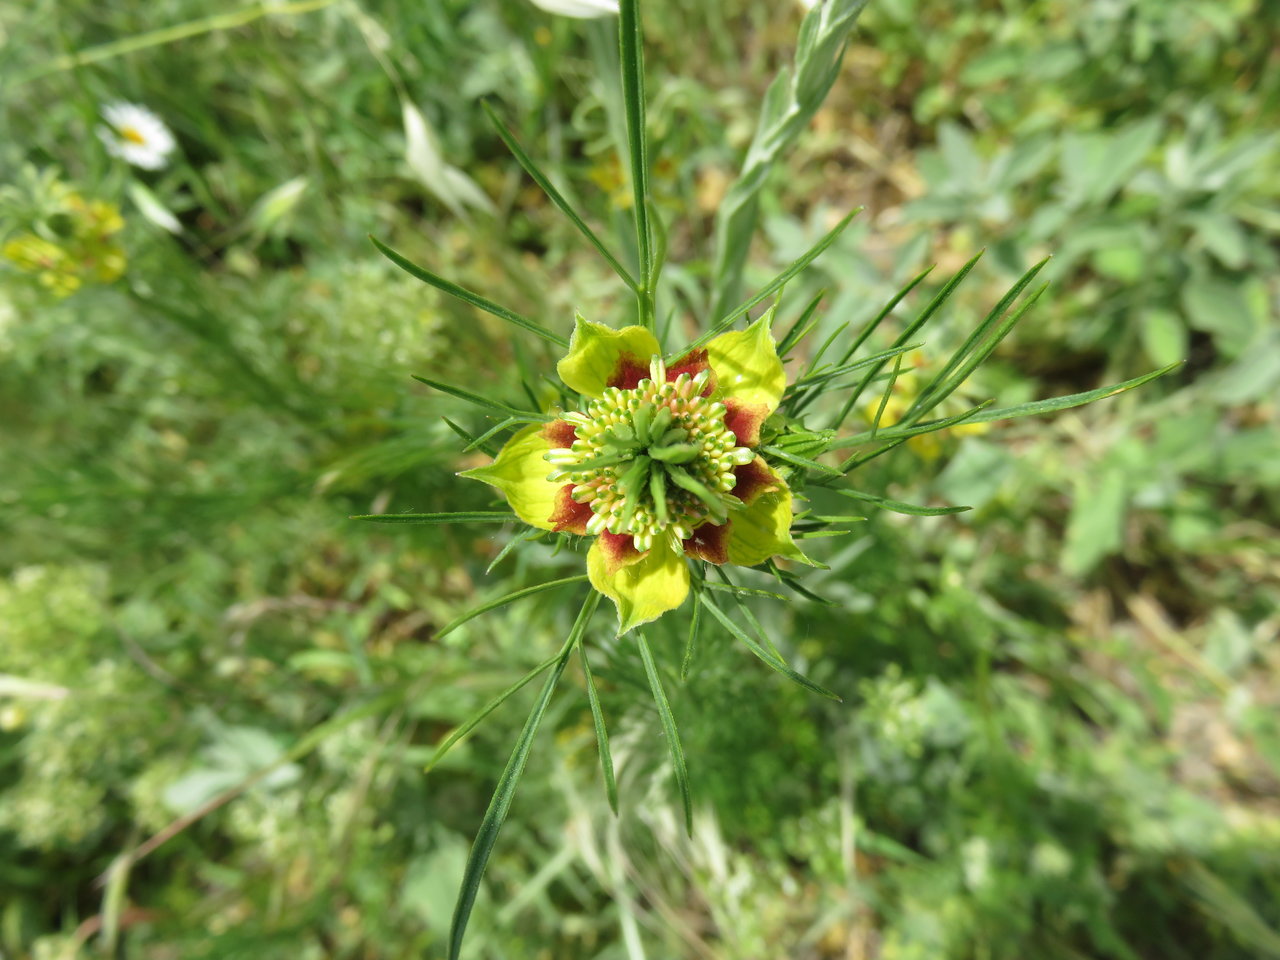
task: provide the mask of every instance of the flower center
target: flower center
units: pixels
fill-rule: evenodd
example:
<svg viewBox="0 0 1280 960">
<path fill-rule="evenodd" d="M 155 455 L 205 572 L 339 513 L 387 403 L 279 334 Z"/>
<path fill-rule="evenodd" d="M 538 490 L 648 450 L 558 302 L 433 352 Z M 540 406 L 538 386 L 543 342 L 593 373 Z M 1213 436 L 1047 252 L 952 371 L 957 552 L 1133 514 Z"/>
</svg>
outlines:
<svg viewBox="0 0 1280 960">
<path fill-rule="evenodd" d="M 120 136 L 127 142 L 138 145 L 145 145 L 146 139 L 143 135 L 137 128 L 130 126 L 123 126 L 119 128 Z"/>
<path fill-rule="evenodd" d="M 570 448 L 553 449 L 544 456 L 556 469 L 548 478 L 552 482 L 573 482 L 573 500 L 590 505 L 594 515 L 587 524 L 587 533 L 631 534 L 636 550 L 647 550 L 665 535 L 668 545 L 678 553 L 695 528 L 706 522 L 722 524 L 730 511 L 743 503 L 730 493 L 736 484 L 735 467 L 750 463 L 756 455 L 751 449 L 738 446 L 736 435 L 724 425 L 725 406 L 701 396 L 710 374 L 706 370 L 692 377 L 685 373 L 668 383 L 662 358 L 652 358 L 649 379 L 641 380 L 634 389 L 609 388 L 581 412 L 565 414 L 564 419 L 574 425 L 577 438 Z"/>
</svg>

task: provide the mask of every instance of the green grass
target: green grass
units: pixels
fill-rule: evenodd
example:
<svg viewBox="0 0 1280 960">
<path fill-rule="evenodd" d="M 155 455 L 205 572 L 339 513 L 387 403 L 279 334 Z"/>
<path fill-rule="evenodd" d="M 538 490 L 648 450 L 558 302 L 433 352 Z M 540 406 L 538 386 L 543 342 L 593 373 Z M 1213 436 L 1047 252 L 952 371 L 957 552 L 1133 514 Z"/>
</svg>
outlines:
<svg viewBox="0 0 1280 960">
<path fill-rule="evenodd" d="M 546 409 L 556 346 L 409 277 L 368 244 L 371 233 L 408 259 L 564 338 L 575 314 L 622 324 L 638 313 L 621 273 L 647 285 L 667 244 L 653 321 L 691 340 L 750 290 L 759 290 L 827 237 L 824 256 L 786 283 L 778 330 L 806 313 L 788 375 L 822 377 L 903 283 L 940 264 L 867 339 L 883 368 L 850 370 L 846 389 L 807 407 L 825 427 L 867 377 L 839 433 L 898 446 L 856 468 L 857 501 L 811 484 L 806 507 L 819 517 L 865 513 L 846 536 L 803 541 L 827 567 L 792 583 L 754 572 L 706 594 L 765 656 L 704 610 L 691 647 L 687 615 L 648 628 L 643 652 L 596 616 L 546 713 L 476 899 L 463 957 L 521 958 L 1237 958 L 1280 957 L 1280 733 L 1276 720 L 1279 496 L 1276 234 L 1280 219 L 1274 136 L 1277 90 L 1260 3 L 1134 0 L 1121 4 L 872 2 L 825 99 L 776 152 L 759 181 L 725 201 L 777 72 L 795 62 L 799 6 L 654 0 L 643 4 L 652 228 L 635 233 L 620 107 L 616 46 L 606 24 L 552 18 L 524 1 L 303 5 L 215 12 L 187 0 L 143 4 L 0 3 L 0 185 L 19 185 L 29 164 L 123 209 L 124 277 L 56 301 L 14 269 L 0 270 L 0 953 L 13 958 L 411 958 L 443 956 L 469 850 L 540 684 L 510 690 L 563 647 L 580 602 L 581 555 L 517 537 L 483 487 L 454 477 L 486 456 L 460 450 L 514 412 Z M 164 172 L 127 171 L 94 137 L 99 104 L 120 97 L 149 105 L 175 130 L 180 152 Z M 1010 286 L 1048 252 L 1049 291 L 962 387 L 942 365 Z M 442 157 L 493 205 L 450 176 L 422 182 L 406 157 L 405 106 L 432 124 Z M 997 419 L 1050 398 L 1087 392 L 1186 360 L 1142 389 L 1039 419 Z M 890 350 L 951 277 L 984 245 L 987 255 L 901 359 Z M 511 155 L 480 103 L 486 99 L 581 223 L 567 221 Z M 958 419 L 954 432 L 910 437 L 892 427 L 931 382 L 918 416 Z M 717 226 L 748 209 L 762 236 L 746 250 L 717 249 Z M 140 180 L 183 225 L 173 236 L 145 219 L 128 181 Z M 380 526 L 349 517 L 445 512 L 496 522 Z M 839 704 L 769 669 L 777 658 Z M 497 698 L 498 708 L 456 742 L 450 736 Z"/>
</svg>

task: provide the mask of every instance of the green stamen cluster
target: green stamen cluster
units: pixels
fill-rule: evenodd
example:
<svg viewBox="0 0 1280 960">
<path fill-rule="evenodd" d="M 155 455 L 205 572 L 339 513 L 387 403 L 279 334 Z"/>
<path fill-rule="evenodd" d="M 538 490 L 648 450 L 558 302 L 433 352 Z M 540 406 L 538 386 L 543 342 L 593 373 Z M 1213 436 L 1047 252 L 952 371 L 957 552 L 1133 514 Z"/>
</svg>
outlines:
<svg viewBox="0 0 1280 960">
<path fill-rule="evenodd" d="M 600 399 L 590 402 L 583 412 L 566 414 L 564 419 L 574 425 L 577 438 L 571 448 L 553 449 L 544 456 L 557 469 L 547 478 L 553 482 L 573 482 L 573 500 L 590 505 L 594 515 L 587 525 L 587 533 L 631 534 L 636 550 L 647 550 L 663 537 L 676 552 L 703 522 L 724 523 L 729 510 L 742 505 L 730 492 L 737 483 L 733 468 L 753 461 L 754 451 L 737 445 L 737 438 L 724 424 L 725 406 L 701 396 L 710 373 L 684 374 L 667 383 L 664 361 L 655 356 L 650 365 L 651 379 L 641 380 L 635 389 L 608 388 Z"/>
</svg>

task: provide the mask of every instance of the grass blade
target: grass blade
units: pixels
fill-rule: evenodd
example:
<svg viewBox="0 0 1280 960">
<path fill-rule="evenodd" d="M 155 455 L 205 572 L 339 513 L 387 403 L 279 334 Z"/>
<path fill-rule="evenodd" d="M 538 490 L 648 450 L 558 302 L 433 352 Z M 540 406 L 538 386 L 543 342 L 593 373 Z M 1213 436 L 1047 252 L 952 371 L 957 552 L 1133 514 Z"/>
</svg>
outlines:
<svg viewBox="0 0 1280 960">
<path fill-rule="evenodd" d="M 380 523 L 397 524 L 426 524 L 430 525 L 456 523 L 503 523 L 517 519 L 514 513 L 499 511 L 467 511 L 448 513 L 412 513 L 361 515 L 350 516 L 349 519 Z"/>
<path fill-rule="evenodd" d="M 374 237 L 369 238 L 383 255 L 412 276 L 460 300 L 533 333 L 548 342 L 563 348 L 568 348 L 568 339 L 553 332 L 535 322 L 420 267 Z"/>
<path fill-rule="evenodd" d="M 698 348 L 726 330 L 748 311 L 766 300 L 802 271 L 838 239 L 851 221 L 863 208 L 859 207 L 849 213 L 811 249 L 791 264 L 756 294 L 729 312 L 680 353 Z"/>
<path fill-rule="evenodd" d="M 554 666 L 538 697 L 499 780 L 469 854 L 458 899 L 451 923 L 448 952 L 448 960 L 459 960 L 464 936 L 486 866 L 496 840 L 508 814 L 518 782 L 524 770 L 534 737 L 546 711 L 557 683 L 562 675 L 573 647 L 578 643 L 600 596 L 592 591 L 580 612 L 566 644 L 553 660 Z"/>
<path fill-rule="evenodd" d="M 692 808 L 687 767 L 677 728 L 664 691 L 651 650 L 643 634 L 637 633 L 637 643 L 671 755 L 676 782 L 681 796 L 687 833 L 692 836 Z"/>
<path fill-rule="evenodd" d="M 752 653 L 769 666 L 803 687 L 824 697 L 839 702 L 843 702 L 841 697 L 799 673 L 780 659 L 775 657 L 762 647 L 712 602 L 704 593 L 700 598 L 703 604 L 730 634 L 745 644 Z"/>
<path fill-rule="evenodd" d="M 883 441 L 893 440 L 902 441 L 921 435 L 934 432 L 964 423 L 977 422 L 980 413 L 992 404 L 994 400 L 986 400 L 980 404 L 958 415 L 911 426 L 901 426 L 897 424 L 876 434 L 871 431 L 833 440 L 828 449 L 838 449 L 861 445 L 876 439 Z M 850 468 L 842 463 L 841 472 L 847 472 Z"/>
<path fill-rule="evenodd" d="M 477 441 L 477 436 L 466 430 L 458 424 L 446 417 L 441 417 L 445 424 L 459 437 L 470 444 Z M 496 456 L 497 450 L 492 444 L 486 442 L 477 444 L 477 448 L 491 456 Z"/>
<path fill-rule="evenodd" d="M 439 640 L 460 626 L 485 613 L 526 597 L 568 584 L 586 581 L 588 577 L 584 574 L 546 582 L 518 590 L 482 604 L 457 617 L 434 634 L 434 639 Z"/>
<path fill-rule="evenodd" d="M 805 457 L 790 452 L 782 448 L 772 445 L 766 445 L 760 449 L 766 454 L 795 466 L 829 476 L 834 477 L 842 476 L 841 471 Z"/>
<path fill-rule="evenodd" d="M 575 211 L 565 198 L 543 173 L 498 115 L 487 100 L 481 104 L 499 136 L 527 174 L 543 191 L 557 208 L 561 210 L 610 265 L 617 275 L 634 291 L 639 287 L 637 281 L 605 246 L 598 236 Z"/>
<path fill-rule="evenodd" d="M 616 780 L 607 731 L 599 698 L 585 647 L 579 644 L 578 651 L 583 670 L 586 689 L 593 719 L 607 798 L 614 815 L 618 815 L 618 804 Z"/>
</svg>

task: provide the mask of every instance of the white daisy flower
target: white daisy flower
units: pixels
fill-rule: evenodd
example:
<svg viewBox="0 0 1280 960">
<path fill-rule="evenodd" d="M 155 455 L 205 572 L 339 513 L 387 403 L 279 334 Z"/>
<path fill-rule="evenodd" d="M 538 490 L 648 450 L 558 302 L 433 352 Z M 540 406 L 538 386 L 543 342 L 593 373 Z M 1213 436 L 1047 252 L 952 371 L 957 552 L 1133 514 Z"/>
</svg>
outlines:
<svg viewBox="0 0 1280 960">
<path fill-rule="evenodd" d="M 550 13 L 577 18 L 596 18 L 611 15 L 616 15 L 620 12 L 618 0 L 530 0 L 538 7 Z"/>
<path fill-rule="evenodd" d="M 107 124 L 99 127 L 97 132 L 109 153 L 123 159 L 130 164 L 145 169 L 154 170 L 162 168 L 175 147 L 175 139 L 165 124 L 151 111 L 139 105 L 122 102 L 105 104 L 101 112 Z"/>
</svg>

